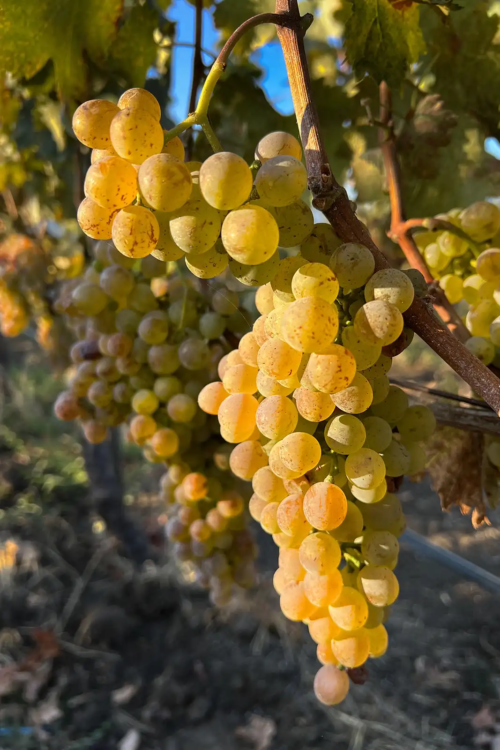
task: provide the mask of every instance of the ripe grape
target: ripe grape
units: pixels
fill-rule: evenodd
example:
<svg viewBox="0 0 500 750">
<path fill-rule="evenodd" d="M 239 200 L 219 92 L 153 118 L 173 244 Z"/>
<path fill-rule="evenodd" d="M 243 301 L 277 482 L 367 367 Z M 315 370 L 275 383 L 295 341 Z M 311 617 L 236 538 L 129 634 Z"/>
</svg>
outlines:
<svg viewBox="0 0 500 750">
<path fill-rule="evenodd" d="M 333 639 L 331 643 L 332 651 L 334 655 L 343 666 L 350 668 L 355 668 L 361 666 L 367 659 L 369 655 L 370 647 L 369 631 L 363 628 L 351 632 L 347 631 Z"/>
<path fill-rule="evenodd" d="M 146 389 L 141 389 L 134 394 L 132 401 L 132 407 L 135 412 L 139 414 L 152 415 L 157 409 L 159 405 L 159 401 L 156 395 L 153 391 Z"/>
<path fill-rule="evenodd" d="M 184 162 L 185 156 L 185 149 L 183 144 L 180 138 L 176 136 L 168 141 L 163 147 L 162 153 L 167 154 L 177 159 L 181 162 Z M 168 135 L 168 130 L 164 130 L 164 136 Z M 189 163 L 186 163 L 186 165 L 189 170 Z M 193 170 L 190 169 L 191 174 Z"/>
<path fill-rule="evenodd" d="M 312 212 L 308 205 L 301 200 L 299 200 L 289 205 L 281 207 L 274 207 L 272 211 L 274 217 L 278 225 L 279 231 L 279 246 L 285 248 L 295 247 L 299 245 L 311 234 L 314 224 L 314 220 Z"/>
<path fill-rule="evenodd" d="M 254 396 L 246 394 L 234 394 L 229 396 L 222 403 L 219 409 L 218 416 L 219 422 L 225 438 L 227 442 L 235 443 L 239 443 L 249 439 L 254 431 L 256 423 L 256 414 L 258 403 Z"/>
<path fill-rule="evenodd" d="M 436 420 L 432 411 L 428 407 L 419 405 L 408 407 L 402 417 L 397 423 L 397 427 L 402 439 L 404 442 L 421 441 L 426 440 L 432 436 L 436 427 Z"/>
<path fill-rule="evenodd" d="M 307 520 L 313 528 L 323 531 L 330 531 L 340 526 L 347 514 L 347 501 L 344 493 L 340 488 L 333 484 L 326 482 L 316 482 L 307 491 L 304 497 L 304 513 Z"/>
<path fill-rule="evenodd" d="M 107 295 L 116 301 L 120 301 L 124 299 L 129 295 L 133 288 L 135 283 L 134 276 L 129 270 L 118 265 L 111 265 L 104 269 L 100 274 L 99 283 L 101 287 Z"/>
<path fill-rule="evenodd" d="M 317 464 L 321 457 L 321 448 L 317 439 L 312 435 L 302 432 L 295 432 L 285 437 L 280 443 L 279 456 L 284 465 L 289 469 L 302 475 L 313 469 Z"/>
<path fill-rule="evenodd" d="M 290 256 L 281 261 L 278 272 L 271 282 L 271 286 L 273 290 L 273 304 L 275 308 L 279 304 L 287 304 L 296 300 L 292 290 L 292 282 L 295 272 L 301 267 L 307 264 L 306 260 L 300 256 Z"/>
<path fill-rule="evenodd" d="M 412 304 L 414 297 L 414 289 L 410 279 L 406 274 L 401 271 L 394 269 L 383 269 L 373 274 L 366 284 L 364 291 L 365 298 L 367 302 L 378 299 L 384 300 L 392 304 L 402 312 L 406 311 Z"/>
<path fill-rule="evenodd" d="M 373 255 L 367 248 L 362 245 L 353 243 L 348 243 L 340 246 L 331 257 L 330 265 L 336 276 L 339 284 L 344 289 L 356 289 L 365 285 L 368 280 L 374 272 L 375 267 L 375 263 Z"/>
<path fill-rule="evenodd" d="M 85 179 L 84 189 L 86 197 L 90 198 L 96 204 L 109 211 L 113 211 L 128 206 L 136 198 L 137 190 L 137 173 L 132 165 L 118 156 L 110 156 L 102 159 L 88 169 Z"/>
<path fill-rule="evenodd" d="M 267 504 L 262 510 L 260 517 L 260 523 L 263 530 L 269 534 L 275 534 L 279 531 L 279 527 L 277 519 L 278 503 L 272 502 Z"/>
<path fill-rule="evenodd" d="M 313 528 L 305 517 L 303 507 L 303 497 L 300 493 L 288 496 L 280 502 L 277 511 L 276 519 L 280 531 L 290 536 L 302 535 L 307 533 Z"/>
<path fill-rule="evenodd" d="M 337 599 L 328 608 L 330 616 L 335 624 L 345 631 L 356 631 L 364 626 L 368 617 L 368 608 L 366 600 L 360 592 L 354 588 L 348 586 L 344 586 Z"/>
<path fill-rule="evenodd" d="M 191 272 L 199 278 L 206 279 L 214 278 L 222 274 L 228 264 L 228 257 L 220 241 L 217 241 L 215 245 L 206 252 L 200 255 L 191 254 L 186 257 L 186 265 Z"/>
<path fill-rule="evenodd" d="M 268 465 L 268 459 L 260 443 L 254 440 L 250 440 L 239 444 L 232 450 L 230 458 L 230 466 L 231 470 L 237 477 L 246 481 L 250 481 L 258 470 Z"/>
<path fill-rule="evenodd" d="M 112 228 L 112 235 L 113 241 L 118 250 L 127 257 L 136 258 L 142 258 L 151 253 L 156 247 L 159 236 L 159 225 L 155 215 L 145 207 L 133 205 L 119 211 L 114 220 Z"/>
<path fill-rule="evenodd" d="M 306 420 L 317 423 L 329 418 L 335 409 L 335 405 L 329 395 L 321 392 L 314 392 L 304 387 L 300 387 L 294 391 L 295 404 L 300 415 Z"/>
<path fill-rule="evenodd" d="M 338 331 L 339 322 L 336 308 L 320 297 L 305 297 L 294 302 L 287 307 L 284 313 L 281 324 L 281 333 L 283 337 L 293 348 L 305 353 L 320 352 L 325 350 L 335 337 Z"/>
<path fill-rule="evenodd" d="M 356 363 L 354 358 L 350 351 L 344 347 L 336 344 L 331 344 L 326 351 L 319 353 L 313 353 L 308 361 L 307 372 L 312 385 L 320 391 L 324 393 L 335 393 L 342 390 L 348 386 L 352 381 L 356 372 Z"/>
<path fill-rule="evenodd" d="M 110 126 L 113 119 L 119 111 L 118 107 L 111 102 L 104 100 L 97 99 L 87 101 L 78 107 L 73 115 L 72 126 L 74 132 L 79 141 L 90 148 L 105 149 L 111 147 L 110 132 Z"/>
<path fill-rule="evenodd" d="M 356 452 L 363 447 L 366 437 L 366 432 L 365 427 L 362 421 L 356 417 L 348 414 L 342 414 L 331 418 L 325 427 L 325 440 L 328 446 L 337 453 L 344 455 L 348 455 Z"/>
<path fill-rule="evenodd" d="M 361 489 L 372 489 L 378 486 L 384 480 L 386 471 L 383 459 L 373 450 L 366 448 L 361 448 L 360 450 L 349 455 L 346 460 L 345 467 L 346 476 L 351 482 Z"/>
<path fill-rule="evenodd" d="M 404 516 L 398 496 L 392 493 L 387 493 L 380 501 L 374 504 L 364 505 L 362 508 L 362 513 L 365 525 L 371 529 L 378 531 L 382 531 L 398 524 Z"/>
<path fill-rule="evenodd" d="M 253 394 L 257 391 L 256 377 L 258 372 L 257 368 L 244 364 L 240 364 L 229 367 L 224 374 L 223 383 L 225 390 L 230 394 L 244 393 Z"/>
<path fill-rule="evenodd" d="M 158 121 L 145 110 L 132 108 L 121 110 L 112 120 L 110 128 L 111 143 L 117 154 L 133 164 L 142 164 L 148 157 L 160 153 L 163 147 L 164 139 L 163 131 Z"/>
<path fill-rule="evenodd" d="M 264 163 L 268 160 L 277 156 L 288 155 L 300 160 L 302 156 L 302 149 L 298 140 L 291 134 L 281 131 L 275 131 L 263 137 L 258 144 L 255 153 L 255 158 Z"/>
<path fill-rule="evenodd" d="M 331 532 L 332 536 L 339 542 L 346 542 L 353 543 L 361 536 L 363 529 L 363 517 L 358 507 L 353 502 L 347 501 L 347 512 L 344 521 L 336 528 Z"/>
<path fill-rule="evenodd" d="M 82 230 L 85 234 L 93 239 L 100 240 L 106 240 L 111 239 L 113 222 L 118 210 L 110 210 L 103 208 L 95 203 L 89 198 L 85 198 L 80 204 L 77 213 L 77 221 Z"/>
<path fill-rule="evenodd" d="M 477 266 L 476 264 L 477 273 L 486 281 L 493 281 L 498 283 L 500 280 L 500 249 L 494 248 L 489 248 L 481 253 L 477 259 Z"/>
<path fill-rule="evenodd" d="M 403 444 L 394 439 L 393 439 L 388 447 L 381 454 L 385 463 L 387 476 L 394 477 L 403 476 L 408 470 L 410 463 L 410 459 L 409 452 Z"/>
<path fill-rule="evenodd" d="M 156 431 L 157 427 L 155 420 L 150 415 L 137 415 L 130 421 L 130 431 L 134 441 L 140 445 L 153 436 Z"/>
<path fill-rule="evenodd" d="M 276 251 L 272 256 L 262 263 L 255 265 L 250 265 L 238 262 L 233 259 L 229 260 L 229 267 L 231 272 L 235 279 L 247 286 L 259 287 L 268 283 L 273 280 L 279 270 L 280 262 L 279 251 Z"/>
<path fill-rule="evenodd" d="M 318 297 L 323 299 L 329 303 L 333 303 L 338 295 L 339 289 L 339 285 L 335 275 L 328 266 L 321 263 L 309 263 L 300 267 L 295 273 L 292 279 L 292 291 L 296 299 L 307 297 Z"/>
<path fill-rule="evenodd" d="M 310 636 L 315 643 L 326 643 L 332 640 L 333 637 L 339 633 L 340 629 L 333 622 L 328 614 L 326 614 L 323 607 L 319 612 L 314 612 L 312 616 L 308 619 L 308 628 Z M 329 576 L 316 576 L 312 574 L 308 574 L 304 580 L 304 588 L 310 601 L 309 593 L 311 592 L 311 584 L 307 585 L 306 581 L 313 578 L 317 581 L 329 581 Z M 335 571 L 338 575 L 340 580 L 342 586 L 342 579 L 339 572 Z M 323 588 L 329 584 L 323 583 Z M 312 594 L 314 597 L 314 588 Z"/>
<path fill-rule="evenodd" d="M 338 408 L 347 413 L 352 414 L 358 414 L 367 410 L 371 406 L 373 393 L 370 383 L 363 374 L 357 372 L 350 384 L 346 388 L 331 395 L 331 399 Z"/>
<path fill-rule="evenodd" d="M 255 185 L 261 199 L 270 206 L 283 207 L 298 201 L 307 186 L 307 173 L 303 164 L 293 156 L 274 156 L 267 160 L 259 170 L 255 179 Z"/>
<path fill-rule="evenodd" d="M 174 212 L 181 208 L 189 200 L 192 190 L 192 182 L 191 175 L 185 164 L 168 154 L 160 153 L 149 157 L 140 166 L 138 176 L 139 185 L 141 193 L 148 205 L 160 212 Z"/>
<path fill-rule="evenodd" d="M 376 627 L 368 630 L 370 644 L 369 655 L 373 658 L 378 658 L 384 655 L 387 650 L 388 644 L 388 633 L 384 626 L 381 624 Z"/>
<path fill-rule="evenodd" d="M 252 189 L 253 180 L 251 171 L 246 162 L 239 155 L 229 152 L 218 152 L 209 157 L 201 166 L 199 174 L 199 185 L 204 198 L 214 208 L 225 211 L 238 208 L 247 200 Z"/>
<path fill-rule="evenodd" d="M 252 486 L 255 493 L 261 498 L 267 502 L 279 502 L 287 496 L 287 492 L 281 479 L 274 474 L 270 467 L 266 466 L 259 469 L 255 474 L 252 480 Z"/>
<path fill-rule="evenodd" d="M 303 620 L 312 614 L 315 608 L 307 598 L 304 591 L 304 585 L 302 581 L 297 582 L 291 582 L 286 585 L 280 597 L 280 606 L 284 615 L 289 619 L 293 621 L 298 621 Z"/>
<path fill-rule="evenodd" d="M 500 230 L 500 212 L 495 204 L 485 201 L 479 201 L 471 205 L 459 214 L 460 222 L 464 231 L 477 241 L 482 242 L 493 237 Z"/>
<path fill-rule="evenodd" d="M 73 291 L 71 297 L 72 303 L 78 311 L 88 316 L 93 316 L 97 315 L 105 309 L 109 301 L 109 297 L 105 293 L 99 286 L 89 283 L 81 283 Z"/>
<path fill-rule="evenodd" d="M 191 198 L 180 208 L 172 213 L 170 217 L 170 230 L 172 238 L 178 247 L 191 256 L 199 255 L 208 251 L 215 245 L 220 233 L 221 221 L 219 212 L 208 204 L 203 198 Z"/>
<path fill-rule="evenodd" d="M 380 417 L 388 422 L 391 426 L 395 426 L 398 422 L 402 420 L 408 408 L 408 395 L 400 388 L 391 384 L 387 397 L 379 404 L 372 406 L 371 410 L 373 415 Z"/>
<path fill-rule="evenodd" d="M 315 677 L 314 682 L 314 693 L 318 700 L 325 705 L 329 706 L 336 705 L 342 702 L 348 694 L 349 688 L 349 679 L 345 671 L 340 671 L 337 667 L 332 664 L 326 664 L 320 668 Z"/>
<path fill-rule="evenodd" d="M 323 575 L 307 572 L 304 578 L 304 587 L 307 598 L 316 606 L 321 608 L 326 607 L 337 599 L 343 587 L 343 583 L 341 575 L 338 570 L 331 570 L 328 574 Z M 333 627 L 333 621 L 327 615 L 332 624 L 329 628 L 330 634 L 329 640 L 333 637 L 338 628 Z"/>
<path fill-rule="evenodd" d="M 258 354 L 258 365 L 260 370 L 267 376 L 276 380 L 283 380 L 295 374 L 299 368 L 302 358 L 302 354 L 294 349 L 287 343 L 276 338 L 267 340 L 260 348 Z"/>
<path fill-rule="evenodd" d="M 168 458 L 174 455 L 177 451 L 179 447 L 179 439 L 176 432 L 169 428 L 164 428 L 155 432 L 155 433 L 152 437 L 150 442 L 153 449 L 157 454 L 163 458 Z"/>
<path fill-rule="evenodd" d="M 397 559 L 399 552 L 399 544 L 397 539 L 392 533 L 385 531 L 366 530 L 363 534 L 361 550 L 365 562 L 371 565 L 378 566 L 393 566 Z"/>
<path fill-rule="evenodd" d="M 387 449 L 393 438 L 391 426 L 383 419 L 377 416 L 369 416 L 362 419 L 366 432 L 366 436 L 364 444 L 364 447 L 368 448 L 380 453 Z"/>
<path fill-rule="evenodd" d="M 354 318 L 354 327 L 355 331 L 360 338 L 371 344 L 377 344 L 381 346 L 386 346 L 396 340 L 403 331 L 404 321 L 401 312 L 394 305 L 381 299 L 377 299 L 366 303 L 359 309 Z"/>
<path fill-rule="evenodd" d="M 266 261 L 273 256 L 278 246 L 279 232 L 277 224 L 271 213 L 261 206 L 249 204 L 241 208 L 230 212 L 224 220 L 221 236 L 223 244 L 228 254 L 238 262 L 248 265 L 258 265 Z"/>
<path fill-rule="evenodd" d="M 108 437 L 108 430 L 105 425 L 94 419 L 84 420 L 82 425 L 84 436 L 88 443 L 95 444 L 100 444 Z"/>
<path fill-rule="evenodd" d="M 159 121 L 161 117 L 161 111 L 160 106 L 155 96 L 145 89 L 139 88 L 131 88 L 124 92 L 118 100 L 118 107 L 121 109 L 137 109 L 147 111 L 154 119 Z"/>
<path fill-rule="evenodd" d="M 439 285 L 443 290 L 448 300 L 451 304 L 456 304 L 463 298 L 464 288 L 464 280 L 452 274 L 445 274 L 439 281 Z"/>
<path fill-rule="evenodd" d="M 307 572 L 314 573 L 320 575 L 326 575 L 337 568 L 341 559 L 341 552 L 339 544 L 333 537 L 326 533 L 322 532 L 316 532 L 306 537 L 299 546 L 299 557 L 301 564 Z"/>
<path fill-rule="evenodd" d="M 191 421 L 194 417 L 196 413 L 196 401 L 187 394 L 180 393 L 171 397 L 167 404 L 167 412 L 169 417 L 176 423 L 186 423 Z"/>
<path fill-rule="evenodd" d="M 205 341 L 193 338 L 188 338 L 180 344 L 178 351 L 178 355 L 181 365 L 189 370 L 200 370 L 207 367 L 210 361 L 210 350 Z"/>
<path fill-rule="evenodd" d="M 260 432 L 271 440 L 280 440 L 291 433 L 296 428 L 298 417 L 297 410 L 293 402 L 284 396 L 278 395 L 274 395 L 263 400 L 259 405 L 256 414 L 256 423 Z"/>
</svg>

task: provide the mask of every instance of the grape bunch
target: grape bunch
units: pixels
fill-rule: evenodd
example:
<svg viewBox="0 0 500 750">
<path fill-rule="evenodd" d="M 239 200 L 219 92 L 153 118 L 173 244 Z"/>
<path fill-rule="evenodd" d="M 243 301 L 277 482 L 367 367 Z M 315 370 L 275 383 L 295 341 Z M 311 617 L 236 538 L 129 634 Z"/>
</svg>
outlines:
<svg viewBox="0 0 500 750">
<path fill-rule="evenodd" d="M 85 198 L 78 209 L 78 221 L 83 231 L 93 239 L 112 240 L 119 251 L 129 258 L 141 258 L 152 254 L 160 260 L 175 261 L 183 259 L 194 276 L 206 279 L 220 275 L 229 264 L 232 274 L 248 286 L 264 285 L 276 275 L 280 261 L 278 249 L 295 247 L 308 238 L 313 229 L 313 213 L 301 197 L 307 186 L 307 172 L 301 161 L 302 149 L 296 138 L 280 131 L 265 136 L 256 147 L 255 171 L 238 155 L 230 152 L 215 153 L 203 162 L 184 162 L 184 148 L 178 136 L 164 144 L 164 132 L 159 123 L 161 112 L 157 101 L 148 91 L 132 88 L 123 94 L 116 105 L 104 100 L 92 100 L 77 108 L 73 120 L 73 130 L 82 143 L 92 149 L 91 164 L 85 179 Z"/>
<path fill-rule="evenodd" d="M 168 272 L 166 263 L 151 256 L 138 261 L 122 256 L 111 243 L 99 242 L 95 248 L 95 261 L 58 305 L 73 323 L 74 334 L 80 338 L 71 349 L 74 370 L 66 390 L 60 394 L 55 404 L 56 416 L 64 420 L 79 419 L 88 442 L 99 443 L 106 438 L 109 427 L 126 424 L 129 439 L 143 448 L 145 458 L 154 463 L 165 462 L 169 468 L 161 483 L 162 495 L 168 503 L 167 537 L 173 542 L 176 559 L 185 563 L 188 559 L 200 582 L 210 587 L 214 603 L 221 605 L 228 601 L 235 585 L 248 586 L 253 580 L 254 545 L 246 526 L 248 511 L 246 497 L 228 486 L 228 464 L 216 421 L 210 419 L 197 405 L 197 396 L 206 383 L 215 377 L 217 365 L 227 347 L 223 336 L 233 328 L 234 316 L 239 315 L 237 294 L 217 286 L 208 294 L 195 279 Z"/>
<path fill-rule="evenodd" d="M 435 417 L 426 406 L 409 406 L 407 395 L 387 379 L 393 358 L 412 341 L 401 316 L 415 298 L 412 278 L 421 282 L 420 274 L 389 269 L 375 272 L 373 256 L 364 246 L 350 243 L 335 248 L 328 264 L 299 255 L 283 259 L 274 280 L 256 290 L 256 304 L 260 314 L 251 331 L 242 337 L 238 348 L 219 362 L 219 381 L 205 385 L 197 399 L 206 414 L 217 415 L 223 439 L 234 445 L 228 461 L 235 476 L 251 482 L 254 491 L 249 504 L 250 513 L 279 546 L 279 566 L 273 579 L 285 617 L 307 623 L 322 666 L 315 678 L 315 693 L 321 702 L 331 705 L 343 700 L 350 684 L 345 669 L 358 668 L 370 657 L 376 658 L 386 651 L 388 640 L 384 623 L 400 589 L 394 572 L 399 552 L 398 538 L 406 527 L 400 502 L 395 492 L 405 475 L 415 475 L 425 469 L 425 442 L 435 429 Z M 326 259 L 329 244 L 338 245 L 329 227 L 318 224 L 306 245 Z"/>
</svg>

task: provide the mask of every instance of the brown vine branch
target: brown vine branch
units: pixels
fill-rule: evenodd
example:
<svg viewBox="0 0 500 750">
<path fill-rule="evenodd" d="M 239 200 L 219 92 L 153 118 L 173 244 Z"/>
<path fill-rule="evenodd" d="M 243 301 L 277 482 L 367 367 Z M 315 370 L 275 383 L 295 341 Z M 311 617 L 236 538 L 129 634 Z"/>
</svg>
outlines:
<svg viewBox="0 0 500 750">
<path fill-rule="evenodd" d="M 311 97 L 310 81 L 297 0 L 276 0 L 276 13 L 289 16 L 291 24 L 278 26 L 278 35 L 284 54 L 298 126 L 304 149 L 309 177 L 309 184 L 314 196 L 313 204 L 321 209 L 339 237 L 345 242 L 356 242 L 364 245 L 372 252 L 377 270 L 389 267 L 389 263 L 373 241 L 366 227 L 357 217 L 346 193 L 331 173 L 320 131 L 318 116 Z M 449 364 L 494 411 L 498 416 L 500 413 L 500 380 L 459 342 L 437 317 L 431 307 L 424 300 L 416 298 L 410 308 L 405 314 L 405 321 L 443 360 Z"/>
<path fill-rule="evenodd" d="M 380 86 L 380 113 L 379 118 L 382 126 L 379 130 L 381 147 L 388 184 L 391 210 L 391 223 L 388 235 L 395 242 L 399 244 L 407 260 L 411 266 L 421 272 L 427 283 L 432 283 L 434 278 L 409 230 L 410 226 L 406 220 L 402 192 L 402 181 L 396 147 L 396 141 L 392 116 L 392 101 L 391 92 L 386 83 L 382 82 Z M 445 324 L 456 337 L 463 342 L 469 338 L 469 333 L 453 306 L 449 303 L 439 286 L 435 285 L 433 292 L 435 297 L 434 308 Z"/>
</svg>

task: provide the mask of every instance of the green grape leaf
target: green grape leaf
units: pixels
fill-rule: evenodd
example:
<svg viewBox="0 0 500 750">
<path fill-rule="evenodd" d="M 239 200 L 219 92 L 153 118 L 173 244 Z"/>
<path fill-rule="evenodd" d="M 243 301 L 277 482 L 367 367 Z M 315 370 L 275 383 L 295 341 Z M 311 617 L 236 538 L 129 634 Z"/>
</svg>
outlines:
<svg viewBox="0 0 500 750">
<path fill-rule="evenodd" d="M 122 0 L 87 0 L 83 2 L 67 0 L 5 0 L 0 7 L 0 74 L 10 73 L 16 78 L 30 79 L 51 60 L 54 65 L 58 91 L 63 98 L 82 100 L 86 96 L 88 75 L 85 55 L 97 65 L 104 65 L 112 42 L 116 34 L 116 26 L 122 10 Z"/>
<path fill-rule="evenodd" d="M 345 28 L 345 46 L 347 57 L 352 66 L 360 73 L 368 72 L 379 82 L 384 80 L 391 85 L 398 86 L 404 78 L 411 64 L 415 63 L 425 50 L 425 46 L 420 26 L 418 4 L 400 8 L 388 0 L 350 0 L 352 9 Z"/>
<path fill-rule="evenodd" d="M 129 86 L 143 86 L 148 69 L 155 63 L 157 48 L 154 38 L 154 32 L 158 26 L 158 13 L 147 5 L 142 6 L 136 5 L 132 9 L 127 19 L 119 31 L 110 52 L 109 67 L 113 72 L 124 78 Z"/>
</svg>

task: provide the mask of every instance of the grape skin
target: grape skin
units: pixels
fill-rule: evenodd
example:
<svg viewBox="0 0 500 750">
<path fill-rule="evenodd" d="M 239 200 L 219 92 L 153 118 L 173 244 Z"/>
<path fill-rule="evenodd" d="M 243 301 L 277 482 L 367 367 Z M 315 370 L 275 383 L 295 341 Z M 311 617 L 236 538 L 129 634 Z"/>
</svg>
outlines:
<svg viewBox="0 0 500 750">
<path fill-rule="evenodd" d="M 144 207 L 133 205 L 119 211 L 114 220 L 112 230 L 112 239 L 117 249 L 127 257 L 136 258 L 142 258 L 151 253 L 156 247 L 159 236 L 159 227 L 158 222 L 154 214 Z"/>
<path fill-rule="evenodd" d="M 204 198 L 214 208 L 225 211 L 238 208 L 247 200 L 252 189 L 253 180 L 251 170 L 241 157 L 231 152 L 218 152 L 209 157 L 202 165 L 199 174 L 199 185 Z"/>
<path fill-rule="evenodd" d="M 117 210 L 110 210 L 103 208 L 95 203 L 89 198 L 84 198 L 78 209 L 77 218 L 78 223 L 84 233 L 93 239 L 100 240 L 109 240 L 112 236 L 112 228 L 113 222 L 118 212 Z"/>
<path fill-rule="evenodd" d="M 321 352 L 330 344 L 337 334 L 339 325 L 337 309 L 320 297 L 304 297 L 289 305 L 284 312 L 281 324 L 281 332 L 283 339 L 295 349 L 306 353 Z"/>
<path fill-rule="evenodd" d="M 137 109 L 147 111 L 155 120 L 159 121 L 161 117 L 161 109 L 156 97 L 148 91 L 142 88 L 132 88 L 124 92 L 119 99 L 117 104 L 119 109 Z"/>
<path fill-rule="evenodd" d="M 158 211 L 169 213 L 179 209 L 189 200 L 192 190 L 192 182 L 191 175 L 184 164 L 168 154 L 162 153 L 148 157 L 140 166 L 138 176 L 140 190 L 148 205 Z"/>
<path fill-rule="evenodd" d="M 355 331 L 360 338 L 371 344 L 377 344 L 381 346 L 387 346 L 396 340 L 403 331 L 404 321 L 400 311 L 394 305 L 381 299 L 377 299 L 366 303 L 360 308 L 356 314 L 354 321 L 354 327 Z"/>
<path fill-rule="evenodd" d="M 137 190 L 137 174 L 133 166 L 118 156 L 110 156 L 100 160 L 89 168 L 86 175 L 84 189 L 85 195 L 98 205 L 110 211 L 122 208 L 132 203 L 136 196 Z"/>
<path fill-rule="evenodd" d="M 297 159 L 291 156 L 276 156 L 267 160 L 259 170 L 255 179 L 255 185 L 258 192 L 263 201 L 274 207 L 283 207 L 298 201 L 307 186 L 307 173 L 303 164 Z"/>
<path fill-rule="evenodd" d="M 255 158 L 264 163 L 271 158 L 278 156 L 285 155 L 292 156 L 299 160 L 302 158 L 302 149 L 298 140 L 291 134 L 281 131 L 275 131 L 263 137 L 258 144 L 255 153 Z"/>
<path fill-rule="evenodd" d="M 214 246 L 219 236 L 221 224 L 220 214 L 203 199 L 195 199 L 191 198 L 180 208 L 170 215 L 170 232 L 175 243 L 184 252 L 193 256 L 205 253 Z"/>
<path fill-rule="evenodd" d="M 111 147 L 110 132 L 110 126 L 113 119 L 119 111 L 118 107 L 111 102 L 104 100 L 97 99 L 87 101 L 78 107 L 73 115 L 72 124 L 73 131 L 80 142 L 92 149 L 106 149 Z"/>
<path fill-rule="evenodd" d="M 276 222 L 271 213 L 262 207 L 251 204 L 229 213 L 223 222 L 221 238 L 224 246 L 229 255 L 235 260 L 246 265 L 258 265 L 266 261 L 273 256 L 277 249 L 279 238 L 279 230 Z"/>
<path fill-rule="evenodd" d="M 163 147 L 164 139 L 163 131 L 159 123 L 147 111 L 133 108 L 119 111 L 111 122 L 110 131 L 111 144 L 119 156 L 134 164 L 142 164 L 148 157 L 160 153 Z"/>
</svg>

